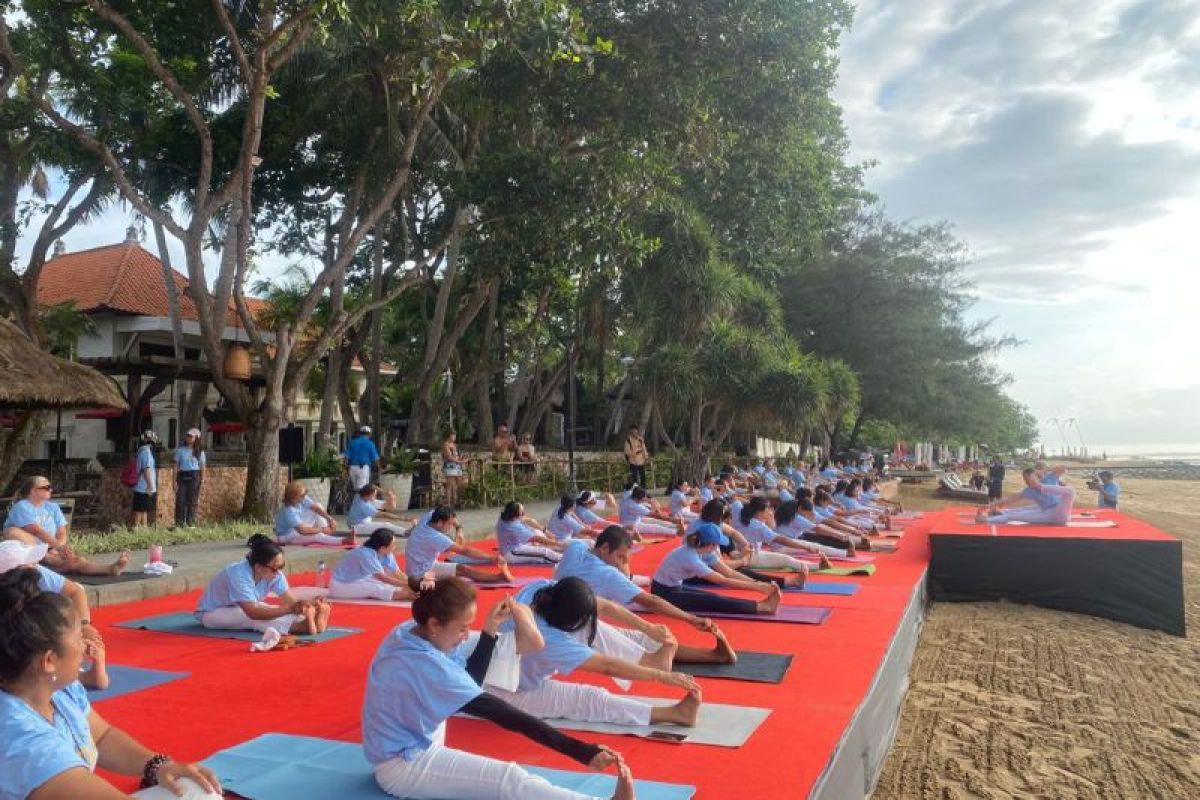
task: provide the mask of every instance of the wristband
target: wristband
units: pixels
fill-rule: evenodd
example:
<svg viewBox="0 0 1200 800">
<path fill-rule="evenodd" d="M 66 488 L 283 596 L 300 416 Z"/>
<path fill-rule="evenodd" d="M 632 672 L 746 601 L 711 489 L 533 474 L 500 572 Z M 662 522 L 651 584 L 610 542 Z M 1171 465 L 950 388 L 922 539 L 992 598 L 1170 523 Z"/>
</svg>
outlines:
<svg viewBox="0 0 1200 800">
<path fill-rule="evenodd" d="M 164 754 L 158 753 L 152 756 L 144 765 L 143 773 L 140 788 L 148 788 L 158 785 L 158 771 L 166 764 L 172 761 L 170 757 Z"/>
</svg>

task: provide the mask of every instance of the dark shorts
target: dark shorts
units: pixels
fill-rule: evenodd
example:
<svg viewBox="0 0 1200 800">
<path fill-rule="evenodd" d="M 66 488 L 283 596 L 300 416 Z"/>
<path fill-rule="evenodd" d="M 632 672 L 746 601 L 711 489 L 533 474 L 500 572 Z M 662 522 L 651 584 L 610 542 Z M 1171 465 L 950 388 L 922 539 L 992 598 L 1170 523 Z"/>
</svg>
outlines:
<svg viewBox="0 0 1200 800">
<path fill-rule="evenodd" d="M 135 512 L 149 512 L 155 510 L 157 497 L 157 493 L 147 494 L 134 491 L 133 496 L 132 510 Z"/>
</svg>

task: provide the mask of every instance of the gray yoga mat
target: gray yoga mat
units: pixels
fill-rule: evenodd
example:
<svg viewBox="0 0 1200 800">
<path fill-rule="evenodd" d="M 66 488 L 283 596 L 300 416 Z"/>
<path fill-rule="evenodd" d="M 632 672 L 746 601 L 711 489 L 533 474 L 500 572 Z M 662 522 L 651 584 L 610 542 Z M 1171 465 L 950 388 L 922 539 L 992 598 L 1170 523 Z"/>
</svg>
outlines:
<svg viewBox="0 0 1200 800">
<path fill-rule="evenodd" d="M 225 630 L 204 628 L 189 612 L 178 612 L 118 622 L 117 627 L 148 630 L 159 632 L 208 638 L 230 639 L 253 642 L 261 641 L 263 633 L 253 630 Z M 315 636 L 303 636 L 297 637 L 303 640 L 323 642 L 359 633 L 362 629 L 330 626 L 324 633 Z"/>
<path fill-rule="evenodd" d="M 654 738 L 655 734 L 686 737 L 679 742 L 735 748 L 742 746 L 769 715 L 770 709 L 711 703 L 702 703 L 696 726 L 690 728 L 673 725 L 658 725 L 634 726 L 560 719 L 550 719 L 544 720 L 558 729 L 635 736 L 643 738 Z M 627 696 L 632 699 L 659 706 L 673 705 L 677 701 L 673 699 Z"/>
<path fill-rule="evenodd" d="M 777 684 L 782 682 L 793 660 L 793 655 L 748 651 L 739 651 L 736 664 L 687 664 L 676 661 L 672 669 L 699 677 L 705 677 Z"/>
<path fill-rule="evenodd" d="M 824 607 L 792 606 L 779 605 L 775 614 L 771 615 L 761 614 L 748 614 L 706 611 L 697 611 L 697 615 L 713 618 L 743 619 L 748 621 L 806 624 L 823 624 L 832 612 L 832 608 Z"/>
</svg>

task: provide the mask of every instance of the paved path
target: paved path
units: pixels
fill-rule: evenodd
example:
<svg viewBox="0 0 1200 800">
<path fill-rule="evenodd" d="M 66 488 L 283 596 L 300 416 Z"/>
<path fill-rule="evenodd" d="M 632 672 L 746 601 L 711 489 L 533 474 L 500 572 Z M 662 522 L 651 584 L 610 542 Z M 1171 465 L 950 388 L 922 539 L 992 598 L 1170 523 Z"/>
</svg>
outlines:
<svg viewBox="0 0 1200 800">
<path fill-rule="evenodd" d="M 84 586 L 92 607 L 140 600 L 181 593 L 204 587 L 217 572 L 245 555 L 245 541 L 226 541 L 173 546 L 165 550 L 164 557 L 179 564 L 170 576 L 98 586 Z M 330 570 L 345 555 L 345 550 L 295 546 L 285 547 L 288 573 L 313 572 L 322 559 Z M 458 517 L 469 540 L 485 539 L 493 535 L 499 509 L 460 510 Z M 543 523 L 557 506 L 557 502 L 545 501 L 528 504 L 526 512 Z M 131 571 L 137 571 L 148 561 L 148 550 L 131 551 Z M 106 563 L 116 558 L 116 553 L 89 556 L 93 560 Z M 345 529 L 344 518 L 339 518 L 339 529 Z M 401 540 L 399 548 L 402 552 L 405 541 Z M 408 512 L 415 516 L 423 512 L 414 511 Z"/>
</svg>

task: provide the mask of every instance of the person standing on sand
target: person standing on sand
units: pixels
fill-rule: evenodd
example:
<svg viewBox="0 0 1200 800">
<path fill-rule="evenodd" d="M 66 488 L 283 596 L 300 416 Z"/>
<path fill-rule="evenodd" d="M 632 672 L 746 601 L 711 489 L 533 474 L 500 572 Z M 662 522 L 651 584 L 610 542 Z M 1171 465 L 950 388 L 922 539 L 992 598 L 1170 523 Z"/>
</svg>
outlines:
<svg viewBox="0 0 1200 800">
<path fill-rule="evenodd" d="M 1117 509 L 1120 490 L 1119 484 L 1115 483 L 1112 471 L 1101 471 L 1098 476 L 1100 480 L 1097 491 L 1098 491 L 1097 506 L 1101 508 Z"/>
<path fill-rule="evenodd" d="M 995 455 L 993 459 L 988 471 L 988 496 L 991 501 L 999 500 L 1003 495 L 1003 484 L 1005 476 L 1005 468 L 999 455 Z"/>
</svg>

